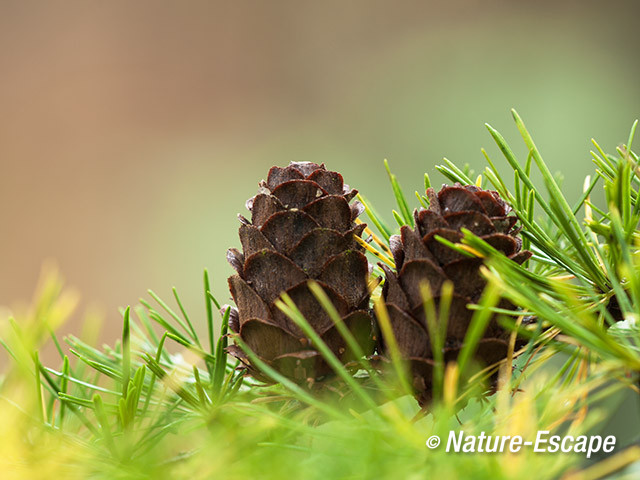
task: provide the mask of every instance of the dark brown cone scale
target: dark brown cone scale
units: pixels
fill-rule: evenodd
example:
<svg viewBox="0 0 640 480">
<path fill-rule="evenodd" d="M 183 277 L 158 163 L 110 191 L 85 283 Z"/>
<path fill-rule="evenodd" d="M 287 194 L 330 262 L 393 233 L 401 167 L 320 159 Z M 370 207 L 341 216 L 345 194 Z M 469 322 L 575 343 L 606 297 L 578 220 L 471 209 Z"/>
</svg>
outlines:
<svg viewBox="0 0 640 480">
<path fill-rule="evenodd" d="M 532 255 L 529 251 L 521 251 L 521 239 L 515 226 L 517 218 L 509 215 L 510 208 L 495 191 L 483 190 L 475 186 L 455 184 L 454 186 L 444 186 L 437 194 L 431 187 L 426 192 L 430 202 L 429 208 L 414 212 L 416 228 L 402 227 L 401 234 L 390 237 L 390 245 L 396 265 L 395 272 L 383 265 L 386 277 L 383 294 L 394 334 L 402 353 L 410 362 L 416 396 L 421 404 L 429 402 L 431 395 L 431 376 L 434 363 L 425 320 L 420 285 L 425 282 L 429 284 L 438 308 L 441 285 L 449 279 L 453 284 L 454 290 L 447 326 L 447 335 L 443 354 L 446 362 L 455 360 L 460 352 L 472 314 L 466 305 L 478 302 L 486 283 L 480 274 L 481 259 L 465 257 L 437 240 L 436 235 L 456 243 L 462 238 L 461 228 L 466 228 L 521 265 Z M 509 332 L 492 319 L 479 344 L 475 356 L 477 360 L 485 365 L 493 364 L 507 356 Z M 504 302 L 499 306 L 509 308 L 509 304 Z"/>
<path fill-rule="evenodd" d="M 265 362 L 286 376 L 300 382 L 319 379 L 331 373 L 331 369 L 298 326 L 274 304 L 284 291 L 290 296 L 306 319 L 335 355 L 345 363 L 356 360 L 331 319 L 306 286 L 311 278 L 321 285 L 366 355 L 373 350 L 372 319 L 368 312 L 369 295 L 368 288 L 369 264 L 354 236 L 362 234 L 364 224 L 356 225 L 355 220 L 362 210 L 360 202 L 349 203 L 357 192 L 344 185 L 342 175 L 315 163 L 303 162 L 270 169 L 266 180 L 260 183 L 259 193 L 247 202 L 251 220 L 242 217 L 239 233 L 242 250 L 230 249 L 227 253 L 228 261 L 238 273 L 229 278 L 229 287 L 236 305 L 230 312 L 230 328 Z M 237 345 L 233 345 L 227 350 L 246 364 L 254 376 L 266 380 Z"/>
</svg>

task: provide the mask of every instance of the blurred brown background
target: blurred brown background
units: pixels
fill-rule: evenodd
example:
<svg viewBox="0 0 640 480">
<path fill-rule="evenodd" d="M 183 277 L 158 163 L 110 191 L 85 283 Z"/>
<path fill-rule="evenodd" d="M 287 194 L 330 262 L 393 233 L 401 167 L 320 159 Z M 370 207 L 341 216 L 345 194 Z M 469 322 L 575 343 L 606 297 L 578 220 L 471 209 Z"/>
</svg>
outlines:
<svg viewBox="0 0 640 480">
<path fill-rule="evenodd" d="M 238 244 L 236 217 L 272 164 L 284 165 L 293 160 L 313 160 L 343 172 L 347 182 L 375 200 L 379 210 L 389 213 L 393 201 L 381 160 L 387 157 L 408 194 L 420 188 L 425 170 L 439 183 L 433 167 L 444 155 L 457 162 L 483 166 L 482 145 L 504 166 L 483 125 L 489 121 L 522 151 L 508 108 L 518 108 L 551 167 L 564 171 L 567 192 L 575 197 L 591 167 L 588 152 L 592 135 L 609 151 L 626 139 L 632 121 L 640 115 L 640 56 L 637 49 L 640 2 L 355 1 L 343 2 L 255 1 L 225 2 L 125 1 L 0 1 L 0 305 L 30 297 L 44 259 L 54 258 L 69 282 L 83 293 L 83 306 L 96 305 L 103 309 L 109 328 L 105 339 L 111 342 L 121 328 L 116 307 L 134 303 L 150 287 L 166 298 L 175 284 L 196 321 L 203 321 L 201 275 L 205 266 L 211 271 L 217 297 L 227 301 L 225 249 Z M 65 326 L 64 331 L 78 331 L 78 324 Z"/>
</svg>

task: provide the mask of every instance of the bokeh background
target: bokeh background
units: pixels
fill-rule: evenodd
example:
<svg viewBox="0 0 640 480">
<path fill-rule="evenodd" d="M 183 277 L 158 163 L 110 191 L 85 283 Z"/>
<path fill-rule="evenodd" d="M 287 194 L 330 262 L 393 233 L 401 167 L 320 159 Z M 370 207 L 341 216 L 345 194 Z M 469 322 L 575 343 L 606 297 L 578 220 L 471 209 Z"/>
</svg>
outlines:
<svg viewBox="0 0 640 480">
<path fill-rule="evenodd" d="M 209 268 L 217 297 L 227 301 L 225 249 L 238 245 L 236 217 L 271 165 L 297 160 L 317 161 L 343 172 L 347 182 L 368 196 L 391 220 L 392 196 L 382 162 L 387 157 L 407 193 L 420 188 L 425 170 L 437 184 L 442 180 L 433 168 L 443 157 L 482 168 L 481 146 L 504 165 L 483 124 L 492 123 L 524 154 L 508 109 L 518 108 L 551 168 L 564 171 L 566 193 L 576 198 L 590 169 L 590 138 L 595 136 L 610 151 L 626 139 L 632 121 L 640 115 L 639 2 L 543 1 L 339 1 L 335 2 L 263 1 L 1 1 L 0 6 L 0 305 L 30 298 L 44 260 L 53 258 L 69 282 L 82 292 L 82 306 L 75 322 L 61 332 L 78 332 L 83 309 L 98 308 L 106 319 L 105 341 L 112 342 L 121 329 L 117 307 L 136 303 L 149 287 L 166 298 L 175 284 L 194 320 L 203 320 L 202 270 Z"/>
</svg>

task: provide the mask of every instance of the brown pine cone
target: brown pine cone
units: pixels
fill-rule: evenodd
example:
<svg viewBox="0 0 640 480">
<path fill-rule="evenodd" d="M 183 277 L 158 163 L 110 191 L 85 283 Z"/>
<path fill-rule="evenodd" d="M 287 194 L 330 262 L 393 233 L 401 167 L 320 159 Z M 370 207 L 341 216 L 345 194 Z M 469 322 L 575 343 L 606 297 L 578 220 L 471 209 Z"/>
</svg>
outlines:
<svg viewBox="0 0 640 480">
<path fill-rule="evenodd" d="M 359 202 L 349 203 L 357 192 L 344 185 L 342 175 L 315 163 L 292 163 L 285 168 L 271 167 L 266 182 L 261 182 L 259 193 L 246 202 L 252 216 L 250 221 L 242 217 L 239 232 L 242 250 L 230 249 L 226 258 L 238 273 L 229 278 L 229 287 L 237 308 L 231 310 L 230 327 L 261 359 L 281 373 L 299 382 L 318 380 L 331 373 L 331 369 L 301 329 L 274 304 L 284 291 L 290 296 L 306 319 L 336 356 L 344 363 L 356 360 L 331 319 L 308 288 L 307 281 L 312 278 L 321 285 L 366 355 L 373 351 L 372 318 L 368 312 L 369 296 L 368 288 L 369 264 L 355 237 L 360 236 L 366 225 L 353 222 L 363 209 Z M 243 361 L 255 377 L 265 380 L 238 346 L 232 345 L 228 351 Z"/>
<path fill-rule="evenodd" d="M 508 215 L 511 209 L 495 191 L 483 190 L 475 186 L 455 184 L 454 186 L 444 186 L 437 194 L 431 187 L 426 191 L 430 202 L 429 208 L 414 212 L 416 228 L 401 227 L 401 235 L 392 235 L 390 242 L 397 273 L 383 265 L 386 277 L 383 293 L 392 328 L 401 352 L 410 362 L 416 396 L 422 405 L 431 399 L 433 358 L 425 318 L 420 286 L 424 282 L 429 284 L 437 310 L 442 285 L 447 279 L 453 283 L 454 291 L 448 319 L 444 356 L 445 362 L 456 360 L 461 349 L 473 312 L 467 308 L 467 304 L 477 303 L 487 282 L 480 274 L 481 259 L 466 257 L 438 241 L 436 235 L 458 244 L 462 237 L 461 228 L 466 228 L 515 261 L 521 264 L 531 256 L 530 252 L 521 250 L 521 240 L 518 236 L 519 229 L 515 228 L 517 217 Z M 477 347 L 475 358 L 487 366 L 507 357 L 509 332 L 492 319 Z"/>
</svg>

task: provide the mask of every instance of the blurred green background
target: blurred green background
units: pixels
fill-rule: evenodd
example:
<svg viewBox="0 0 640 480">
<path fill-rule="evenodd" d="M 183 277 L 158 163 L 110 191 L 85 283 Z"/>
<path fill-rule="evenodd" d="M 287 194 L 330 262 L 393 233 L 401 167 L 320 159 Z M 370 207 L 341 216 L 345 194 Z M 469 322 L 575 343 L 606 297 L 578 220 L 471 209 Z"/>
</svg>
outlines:
<svg viewBox="0 0 640 480">
<path fill-rule="evenodd" d="M 640 58 L 637 38 L 640 2 L 543 1 L 531 2 L 496 1 L 386 2 L 369 0 L 344 2 L 54 1 L 0 1 L 0 306 L 31 295 L 44 259 L 55 259 L 68 281 L 82 292 L 84 307 L 95 305 L 103 311 L 108 325 L 105 340 L 111 342 L 121 329 L 116 307 L 136 303 L 149 287 L 168 299 L 175 284 L 196 321 L 203 318 L 202 269 L 210 269 L 217 298 L 227 302 L 226 278 L 231 272 L 224 259 L 227 247 L 238 246 L 236 217 L 271 165 L 304 159 L 323 163 L 344 173 L 347 183 L 365 193 L 391 220 L 392 196 L 381 160 L 388 158 L 407 194 L 421 188 L 423 173 L 428 171 L 437 185 L 442 179 L 432 168 L 445 156 L 457 163 L 484 166 L 480 148 L 484 146 L 500 165 L 505 165 L 483 125 L 488 121 L 524 153 L 508 109 L 515 106 L 523 117 L 549 165 L 565 174 L 565 189 L 575 199 L 590 169 L 590 139 L 593 135 L 609 151 L 625 140 L 632 121 L 640 115 Z M 79 318 L 63 331 L 78 332 Z"/>
</svg>

